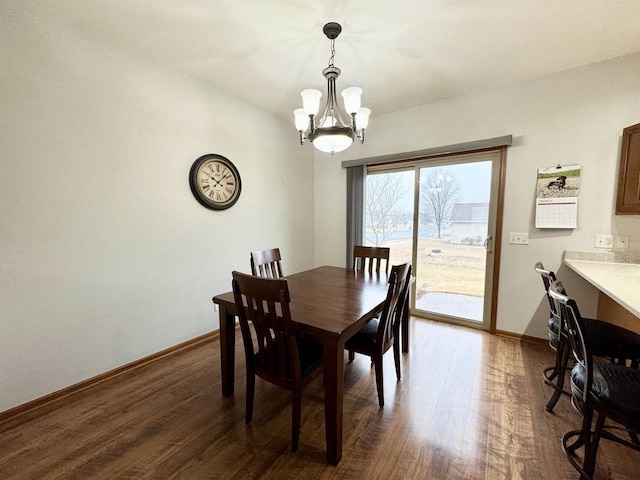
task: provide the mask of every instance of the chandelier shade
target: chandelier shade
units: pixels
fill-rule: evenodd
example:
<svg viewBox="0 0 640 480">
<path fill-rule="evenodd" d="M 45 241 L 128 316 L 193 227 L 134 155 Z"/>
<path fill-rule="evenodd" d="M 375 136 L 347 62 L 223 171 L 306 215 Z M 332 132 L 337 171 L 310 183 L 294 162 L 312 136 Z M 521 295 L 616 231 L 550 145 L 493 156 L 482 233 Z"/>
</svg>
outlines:
<svg viewBox="0 0 640 480">
<path fill-rule="evenodd" d="M 362 89 L 358 87 L 348 87 L 341 92 L 344 108 L 347 114 L 348 121 L 344 121 L 339 108 L 336 93 L 336 80 L 341 73 L 340 69 L 334 66 L 333 61 L 335 54 L 335 40 L 343 28 L 333 21 L 324 26 L 323 31 L 331 42 L 331 54 L 328 67 L 323 70 L 323 74 L 327 82 L 327 94 L 326 105 L 319 117 L 322 92 L 315 89 L 306 89 L 301 92 L 302 102 L 302 108 L 294 109 L 295 126 L 298 131 L 301 145 L 308 139 L 319 151 L 333 154 L 347 149 L 357 137 L 364 144 L 364 132 L 367 127 L 371 110 L 361 106 Z"/>
<path fill-rule="evenodd" d="M 310 121 L 308 116 L 303 108 L 299 108 L 294 111 L 295 123 L 297 131 L 305 131 L 308 129 Z"/>
<path fill-rule="evenodd" d="M 344 102 L 345 110 L 350 114 L 357 114 L 361 107 L 361 99 L 362 89 L 358 87 L 350 87 L 345 89 L 341 92 Z"/>
<path fill-rule="evenodd" d="M 309 134 L 309 139 L 313 144 L 316 149 L 326 153 L 336 153 L 347 149 L 352 143 L 356 136 L 354 131 L 350 127 L 338 126 L 319 127 L 315 132 Z"/>
<path fill-rule="evenodd" d="M 361 107 L 356 118 L 356 129 L 364 131 L 367 128 L 371 111 L 371 110 L 365 107 Z"/>
<path fill-rule="evenodd" d="M 319 112 L 320 101 L 322 94 L 319 90 L 311 89 L 306 89 L 301 92 L 301 96 L 303 100 L 303 109 L 307 115 L 315 115 Z"/>
</svg>

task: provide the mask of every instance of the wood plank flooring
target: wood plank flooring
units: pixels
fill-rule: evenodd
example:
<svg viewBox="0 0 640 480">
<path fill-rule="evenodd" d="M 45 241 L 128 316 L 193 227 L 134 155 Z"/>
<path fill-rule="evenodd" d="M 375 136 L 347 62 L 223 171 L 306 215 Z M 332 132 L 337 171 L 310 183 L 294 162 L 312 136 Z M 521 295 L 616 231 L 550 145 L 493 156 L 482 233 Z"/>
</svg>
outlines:
<svg viewBox="0 0 640 480">
<path fill-rule="evenodd" d="M 337 467 L 326 465 L 325 458 L 322 378 L 304 390 L 300 450 L 290 454 L 290 394 L 257 379 L 253 425 L 244 424 L 244 358 L 239 334 L 236 349 L 236 396 L 227 400 L 221 396 L 219 340 L 204 344 L 63 400 L 57 408 L 13 419 L 0 426 L 0 479 L 261 479 L 560 479 L 578 477 L 565 458 L 560 445 L 561 434 L 580 425 L 567 396 L 560 400 L 553 415 L 543 410 L 551 391 L 543 382 L 541 372 L 554 358 L 548 346 L 520 342 L 473 330 L 412 318 L 411 352 L 402 357 L 402 380 L 396 384 L 392 351 L 385 355 L 385 408 L 378 409 L 374 373 L 368 358 L 357 355 L 355 361 L 345 365 L 344 438 L 343 459 Z M 603 440 L 595 477 L 602 480 L 640 478 L 640 454 Z"/>
</svg>

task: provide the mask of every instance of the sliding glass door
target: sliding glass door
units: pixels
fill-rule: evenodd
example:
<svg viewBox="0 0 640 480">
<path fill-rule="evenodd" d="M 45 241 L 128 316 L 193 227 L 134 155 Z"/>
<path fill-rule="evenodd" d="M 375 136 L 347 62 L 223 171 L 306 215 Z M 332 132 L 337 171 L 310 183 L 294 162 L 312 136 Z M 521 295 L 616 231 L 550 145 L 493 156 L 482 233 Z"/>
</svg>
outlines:
<svg viewBox="0 0 640 480">
<path fill-rule="evenodd" d="M 495 240 L 500 152 L 494 152 L 455 156 L 419 161 L 397 167 L 370 167 L 367 172 L 365 194 L 365 240 L 368 245 L 390 246 L 393 263 L 411 259 L 414 268 L 415 282 L 412 291 L 412 308 L 414 314 L 449 322 L 465 324 L 488 329 L 490 324 L 495 256 L 494 247 Z"/>
</svg>

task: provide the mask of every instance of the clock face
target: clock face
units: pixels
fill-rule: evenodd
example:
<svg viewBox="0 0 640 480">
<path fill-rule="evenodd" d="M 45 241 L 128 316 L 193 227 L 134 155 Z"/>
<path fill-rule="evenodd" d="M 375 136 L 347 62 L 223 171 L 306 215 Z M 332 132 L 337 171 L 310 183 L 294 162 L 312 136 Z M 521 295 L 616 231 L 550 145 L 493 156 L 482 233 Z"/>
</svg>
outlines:
<svg viewBox="0 0 640 480">
<path fill-rule="evenodd" d="M 211 154 L 207 154 L 197 159 L 191 167 L 190 178 L 190 184 L 192 192 L 198 201 L 205 207 L 216 210 L 221 210 L 226 209 L 235 204 L 239 197 L 241 190 L 241 179 L 238 171 L 231 161 L 221 155 Z"/>
</svg>

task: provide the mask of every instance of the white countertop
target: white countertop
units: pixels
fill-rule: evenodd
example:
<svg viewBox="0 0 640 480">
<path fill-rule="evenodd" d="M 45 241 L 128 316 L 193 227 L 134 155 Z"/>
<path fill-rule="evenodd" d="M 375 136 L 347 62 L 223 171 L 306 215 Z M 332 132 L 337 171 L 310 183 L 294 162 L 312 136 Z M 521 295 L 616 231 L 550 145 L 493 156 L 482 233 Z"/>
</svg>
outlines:
<svg viewBox="0 0 640 480">
<path fill-rule="evenodd" d="M 640 263 L 621 263 L 614 261 L 585 260 L 580 258 L 580 255 L 572 255 L 571 252 L 565 252 L 564 264 L 565 264 L 597 288 L 636 316 L 640 318 Z"/>
</svg>

